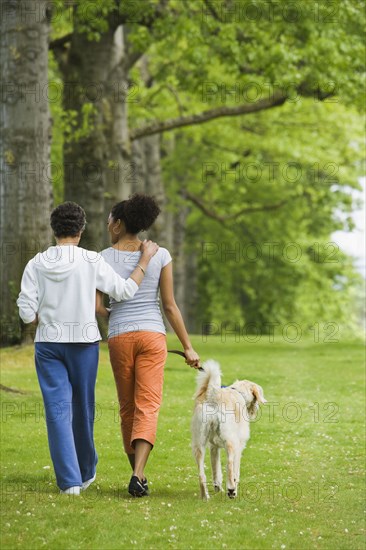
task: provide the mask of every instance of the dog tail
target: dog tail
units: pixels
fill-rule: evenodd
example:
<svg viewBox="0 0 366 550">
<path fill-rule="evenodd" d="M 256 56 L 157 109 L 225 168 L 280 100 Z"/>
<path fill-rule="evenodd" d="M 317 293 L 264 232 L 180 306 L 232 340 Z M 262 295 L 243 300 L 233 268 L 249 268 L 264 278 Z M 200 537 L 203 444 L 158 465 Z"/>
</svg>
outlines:
<svg viewBox="0 0 366 550">
<path fill-rule="evenodd" d="M 198 372 L 197 381 L 197 388 L 196 393 L 194 397 L 197 399 L 204 398 L 206 394 L 210 392 L 210 389 L 219 389 L 221 386 L 221 372 L 219 363 L 211 359 L 202 364 L 203 371 Z"/>
</svg>

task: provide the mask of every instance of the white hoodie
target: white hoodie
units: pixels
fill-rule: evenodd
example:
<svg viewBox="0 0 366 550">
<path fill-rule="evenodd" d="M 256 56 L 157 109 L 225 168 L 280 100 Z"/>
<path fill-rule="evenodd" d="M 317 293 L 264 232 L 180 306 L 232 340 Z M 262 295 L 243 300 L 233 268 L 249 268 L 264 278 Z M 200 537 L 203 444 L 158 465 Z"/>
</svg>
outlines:
<svg viewBox="0 0 366 550">
<path fill-rule="evenodd" d="M 131 299 L 139 288 L 136 282 L 131 278 L 123 279 L 105 261 L 99 253 L 91 251 L 72 245 L 52 246 L 29 261 L 24 271 L 21 283 L 21 290 L 17 302 L 20 316 L 25 323 L 31 323 L 38 316 L 38 324 L 35 338 L 35 342 L 48 342 L 89 343 L 99 341 L 101 337 L 95 316 L 96 289 L 108 294 L 118 301 Z"/>
</svg>

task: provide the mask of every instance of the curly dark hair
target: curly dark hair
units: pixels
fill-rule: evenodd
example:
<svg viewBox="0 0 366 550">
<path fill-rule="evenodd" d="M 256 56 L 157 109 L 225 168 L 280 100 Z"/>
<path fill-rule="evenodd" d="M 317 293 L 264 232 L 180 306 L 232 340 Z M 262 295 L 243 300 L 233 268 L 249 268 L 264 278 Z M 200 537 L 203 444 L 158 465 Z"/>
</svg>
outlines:
<svg viewBox="0 0 366 550">
<path fill-rule="evenodd" d="M 136 234 L 143 230 L 149 229 L 156 219 L 161 211 L 154 197 L 143 194 L 135 193 L 128 199 L 114 205 L 111 211 L 112 218 L 116 221 L 119 219 L 123 221 L 128 233 Z"/>
<path fill-rule="evenodd" d="M 67 201 L 55 208 L 52 212 L 50 218 L 50 224 L 56 238 L 67 237 L 75 237 L 79 232 L 84 230 L 86 225 L 86 217 L 85 212 L 82 207 L 75 203 L 70 201 Z"/>
</svg>

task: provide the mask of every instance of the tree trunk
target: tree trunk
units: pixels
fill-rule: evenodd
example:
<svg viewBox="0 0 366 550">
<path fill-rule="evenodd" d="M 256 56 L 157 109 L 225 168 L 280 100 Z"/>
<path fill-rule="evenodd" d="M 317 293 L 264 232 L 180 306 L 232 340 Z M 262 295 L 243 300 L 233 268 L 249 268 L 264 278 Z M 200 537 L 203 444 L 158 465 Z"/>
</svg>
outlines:
<svg viewBox="0 0 366 550">
<path fill-rule="evenodd" d="M 175 215 L 174 220 L 173 245 L 172 254 L 174 261 L 174 288 L 176 301 L 180 309 L 185 322 L 187 321 L 186 309 L 186 280 L 185 276 L 186 272 L 186 260 L 184 247 L 185 246 L 186 221 L 188 210 L 187 206 L 180 206 L 178 211 Z"/>
<path fill-rule="evenodd" d="M 33 5 L 33 12 L 27 0 L 17 2 L 1 0 L 1 79 L 3 86 L 1 132 L 1 204 L 0 208 L 2 252 L 1 271 L 1 292 L 2 314 L 1 322 L 2 344 L 9 344 L 19 341 L 21 335 L 17 309 L 15 302 L 19 289 L 21 275 L 27 261 L 46 245 L 51 243 L 52 236 L 49 224 L 49 219 L 52 203 L 52 191 L 50 171 L 50 119 L 47 96 L 49 15 L 47 9 L 47 2 L 41 0 Z"/>
<path fill-rule="evenodd" d="M 148 232 L 148 238 L 155 240 L 161 246 L 167 247 L 173 257 L 174 281 L 174 292 L 177 303 L 180 308 L 188 330 L 195 328 L 194 317 L 196 279 L 195 272 L 196 263 L 193 255 L 187 258 L 185 250 L 186 222 L 188 211 L 188 207 L 182 203 L 181 197 L 178 197 L 177 205 L 172 205 L 170 210 L 163 181 L 161 166 L 161 155 L 171 151 L 174 147 L 174 138 L 169 139 L 165 144 L 164 153 L 161 152 L 161 141 L 159 136 L 148 136 L 133 142 L 133 159 L 138 171 L 139 180 L 143 179 L 144 185 L 140 185 L 139 190 L 156 197 L 161 208 L 162 212 L 152 228 Z M 167 327 L 170 331 L 170 326 L 166 323 Z"/>
<path fill-rule="evenodd" d="M 161 135 L 155 135 L 134 140 L 132 148 L 133 154 L 133 163 L 136 173 L 136 181 L 133 190 L 136 192 L 142 192 L 155 197 L 161 209 L 161 212 L 157 220 L 145 236 L 159 243 L 159 245 L 169 248 L 172 242 L 171 235 L 167 234 L 168 225 L 167 224 L 168 217 L 166 207 L 167 201 L 162 177 L 161 162 Z M 139 61 L 139 67 L 141 75 L 147 86 L 150 87 L 154 84 L 149 69 L 148 57 L 145 53 Z"/>
<path fill-rule="evenodd" d="M 135 179 L 132 191 L 135 192 L 145 193 L 155 197 L 161 209 L 161 213 L 155 223 L 149 230 L 146 235 L 140 235 L 153 240 L 169 249 L 172 247 L 172 224 L 169 220 L 169 213 L 166 208 L 167 202 L 164 186 L 162 179 L 160 148 L 160 140 L 159 136 L 154 136 L 154 140 L 149 137 L 133 141 L 132 148 L 132 164 L 134 169 Z"/>
<path fill-rule="evenodd" d="M 107 162 L 104 201 L 104 221 L 106 224 L 111 208 L 115 203 L 128 198 L 137 182 L 136 168 L 132 162 L 131 147 L 128 129 L 128 109 L 129 93 L 128 72 L 125 61 L 125 27 L 119 26 L 114 35 L 114 42 L 111 54 L 111 77 L 106 83 L 106 103 L 109 107 L 110 118 L 105 127 L 105 134 L 107 145 Z M 105 246 L 109 245 L 109 239 L 105 231 Z"/>
<path fill-rule="evenodd" d="M 81 243 L 85 248 L 100 249 L 102 242 L 102 221 L 104 214 L 104 201 L 106 154 L 106 142 L 103 130 L 107 119 L 111 119 L 105 99 L 105 90 L 104 83 L 108 74 L 109 58 L 113 43 L 113 31 L 108 31 L 101 36 L 100 42 L 88 41 L 86 34 L 74 31 L 72 38 L 67 62 L 64 67 L 64 107 L 70 116 L 75 116 L 76 125 L 69 142 L 65 139 L 64 146 L 64 197 L 81 205 L 86 211 L 88 224 Z M 85 120 L 88 107 L 90 110 L 90 116 L 87 122 Z M 80 130 L 85 127 L 84 135 Z"/>
<path fill-rule="evenodd" d="M 197 298 L 198 300 L 197 291 L 197 257 L 196 252 L 192 250 L 188 253 L 185 253 L 185 261 L 184 286 L 184 294 L 183 298 L 184 302 L 184 310 L 186 327 L 188 332 L 199 334 L 201 330 L 201 328 L 197 319 Z"/>
<path fill-rule="evenodd" d="M 85 33 L 78 32 L 77 27 L 73 33 L 66 63 L 60 63 L 64 78 L 64 108 L 71 116 L 75 116 L 75 132 L 70 141 L 64 143 L 65 200 L 78 202 L 86 211 L 88 225 L 81 242 L 82 246 L 99 250 L 106 244 L 106 218 L 111 204 L 121 197 L 127 180 L 125 176 L 130 156 L 128 140 L 126 104 L 127 78 L 123 70 L 123 49 L 122 28 L 109 27 L 101 36 L 99 41 L 89 41 Z"/>
</svg>

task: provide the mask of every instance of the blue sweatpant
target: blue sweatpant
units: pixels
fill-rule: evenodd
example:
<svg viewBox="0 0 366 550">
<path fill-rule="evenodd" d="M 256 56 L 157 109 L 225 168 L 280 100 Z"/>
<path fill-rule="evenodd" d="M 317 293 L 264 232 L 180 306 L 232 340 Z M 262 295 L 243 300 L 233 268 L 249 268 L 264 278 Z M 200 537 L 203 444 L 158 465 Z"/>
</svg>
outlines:
<svg viewBox="0 0 366 550">
<path fill-rule="evenodd" d="M 86 481 L 94 476 L 98 459 L 94 444 L 93 431 L 94 425 L 95 389 L 99 352 L 99 343 L 86 344 L 78 343 L 59 343 L 35 342 L 35 359 L 37 374 L 43 397 L 44 403 L 50 452 L 59 488 L 63 490 L 73 486 L 81 486 L 82 482 Z"/>
</svg>

